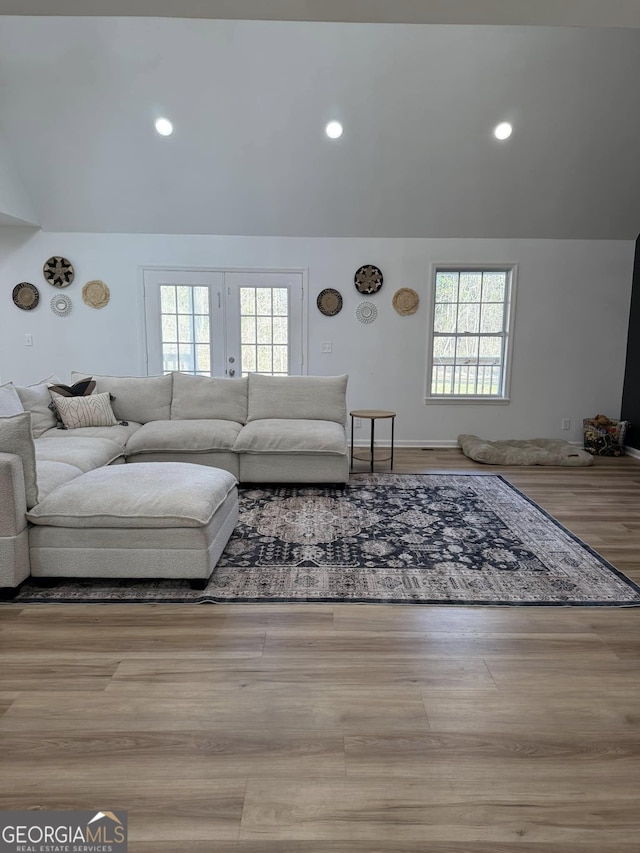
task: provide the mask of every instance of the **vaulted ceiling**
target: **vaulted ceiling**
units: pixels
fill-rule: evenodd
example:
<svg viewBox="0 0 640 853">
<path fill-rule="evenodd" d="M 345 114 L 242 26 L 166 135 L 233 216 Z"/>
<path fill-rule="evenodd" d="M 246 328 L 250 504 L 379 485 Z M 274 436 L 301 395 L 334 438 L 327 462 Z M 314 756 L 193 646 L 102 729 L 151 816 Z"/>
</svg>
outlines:
<svg viewBox="0 0 640 853">
<path fill-rule="evenodd" d="M 0 134 L 45 230 L 317 236 L 524 237 L 635 239 L 640 229 L 639 113 L 640 33 L 628 15 L 627 28 L 310 22 L 121 17 L 0 17 Z M 165 114 L 175 125 L 173 137 L 161 138 L 153 130 L 153 120 Z M 492 138 L 493 125 L 506 120 L 514 124 L 513 138 L 501 143 Z M 336 118 L 344 124 L 344 137 L 332 143 L 322 132 L 327 121 Z M 49 3 L 19 2 L 23 12 L 52 11 Z M 84 4 L 59 1 L 59 12 Z M 198 4 L 184 1 L 185 15 Z M 582 3 L 594 13 L 602 4 Z M 141 12 L 141 0 L 126 5 Z M 612 3 L 613 13 L 630 7 Z"/>
</svg>

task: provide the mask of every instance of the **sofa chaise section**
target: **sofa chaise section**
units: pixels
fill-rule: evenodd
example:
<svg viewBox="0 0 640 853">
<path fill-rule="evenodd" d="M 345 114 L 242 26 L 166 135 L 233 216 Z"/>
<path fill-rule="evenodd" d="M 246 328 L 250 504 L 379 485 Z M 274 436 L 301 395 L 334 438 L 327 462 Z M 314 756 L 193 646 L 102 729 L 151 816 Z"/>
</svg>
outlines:
<svg viewBox="0 0 640 853">
<path fill-rule="evenodd" d="M 154 462 L 140 465 L 97 468 L 61 486 L 38 503 L 26 516 L 33 525 L 30 531 L 31 574 L 35 577 L 159 578 L 188 578 L 196 588 L 202 588 L 211 574 L 238 520 L 236 478 L 228 472 L 195 464 Z"/>
</svg>

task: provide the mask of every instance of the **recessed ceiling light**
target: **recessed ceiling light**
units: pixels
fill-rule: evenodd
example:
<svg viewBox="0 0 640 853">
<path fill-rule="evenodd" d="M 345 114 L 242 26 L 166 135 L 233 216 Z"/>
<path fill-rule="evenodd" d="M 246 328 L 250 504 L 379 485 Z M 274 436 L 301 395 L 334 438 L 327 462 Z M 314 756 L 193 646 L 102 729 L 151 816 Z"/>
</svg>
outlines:
<svg viewBox="0 0 640 853">
<path fill-rule="evenodd" d="M 327 136 L 332 139 L 336 139 L 340 138 L 343 132 L 343 128 L 341 123 L 337 121 L 330 121 L 326 126 L 325 131 Z"/>
<path fill-rule="evenodd" d="M 170 136 L 173 132 L 173 127 L 172 122 L 165 118 L 158 118 L 155 122 L 155 128 L 158 133 L 163 136 Z"/>
<path fill-rule="evenodd" d="M 494 136 L 499 140 L 506 140 L 511 136 L 513 129 L 511 124 L 507 122 L 504 122 L 497 125 L 494 130 Z"/>
</svg>

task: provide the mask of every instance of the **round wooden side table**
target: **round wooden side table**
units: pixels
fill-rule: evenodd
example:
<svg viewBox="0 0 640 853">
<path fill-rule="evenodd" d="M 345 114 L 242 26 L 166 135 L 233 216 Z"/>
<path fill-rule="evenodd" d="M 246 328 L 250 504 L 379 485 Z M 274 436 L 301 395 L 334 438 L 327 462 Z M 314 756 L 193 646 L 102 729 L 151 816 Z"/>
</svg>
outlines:
<svg viewBox="0 0 640 853">
<path fill-rule="evenodd" d="M 350 412 L 351 420 L 351 469 L 353 469 L 353 464 L 355 459 L 362 461 L 370 461 L 370 469 L 373 474 L 374 468 L 374 462 L 379 462 L 390 461 L 390 470 L 393 470 L 394 448 L 394 429 L 396 413 L 392 411 L 380 410 L 354 410 Z M 378 419 L 391 419 L 391 436 L 390 455 L 378 456 L 376 457 L 374 449 L 374 443 L 375 421 Z M 354 418 L 366 419 L 370 420 L 370 452 L 368 456 L 359 456 L 354 453 Z"/>
</svg>

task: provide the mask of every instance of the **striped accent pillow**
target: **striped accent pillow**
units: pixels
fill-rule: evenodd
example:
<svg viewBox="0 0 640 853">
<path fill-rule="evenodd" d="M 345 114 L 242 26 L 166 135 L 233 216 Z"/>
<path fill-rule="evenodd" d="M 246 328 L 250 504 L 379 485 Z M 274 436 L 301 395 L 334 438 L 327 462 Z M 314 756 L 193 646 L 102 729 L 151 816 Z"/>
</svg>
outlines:
<svg viewBox="0 0 640 853">
<path fill-rule="evenodd" d="M 70 429 L 84 427 L 112 426 L 118 423 L 111 406 L 109 392 L 94 394 L 89 396 L 65 397 L 50 390 L 51 395 L 59 415 L 65 428 Z"/>
</svg>

